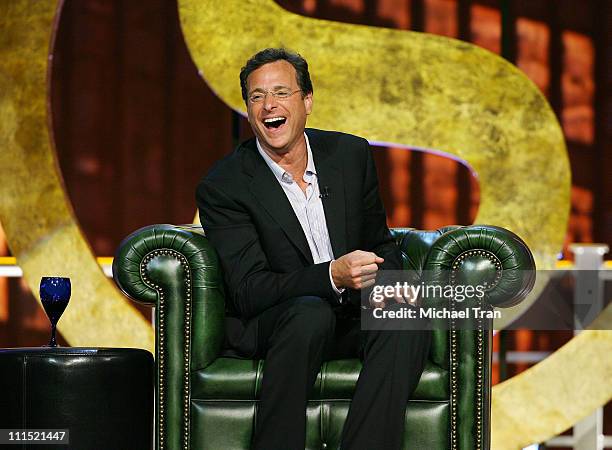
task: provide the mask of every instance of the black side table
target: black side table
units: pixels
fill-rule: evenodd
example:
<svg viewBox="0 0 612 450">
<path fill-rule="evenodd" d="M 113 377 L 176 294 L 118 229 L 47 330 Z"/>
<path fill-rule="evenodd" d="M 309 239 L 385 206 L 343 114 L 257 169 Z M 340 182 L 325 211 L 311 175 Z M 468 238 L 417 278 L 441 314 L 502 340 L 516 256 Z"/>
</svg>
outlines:
<svg viewBox="0 0 612 450">
<path fill-rule="evenodd" d="M 44 348 L 0 349 L 0 429 L 68 429 L 70 445 L 28 444 L 14 448 L 38 450 L 48 449 L 93 450 L 151 450 L 153 437 L 154 364 L 152 355 L 145 350 L 121 348 Z"/>
</svg>

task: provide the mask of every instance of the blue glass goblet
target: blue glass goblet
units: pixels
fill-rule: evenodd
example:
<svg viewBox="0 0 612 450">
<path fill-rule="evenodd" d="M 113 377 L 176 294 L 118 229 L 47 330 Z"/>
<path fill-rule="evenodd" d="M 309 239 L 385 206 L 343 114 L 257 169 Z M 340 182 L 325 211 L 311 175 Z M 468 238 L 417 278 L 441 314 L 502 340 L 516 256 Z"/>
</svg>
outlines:
<svg viewBox="0 0 612 450">
<path fill-rule="evenodd" d="M 40 284 L 40 296 L 42 304 L 51 323 L 51 337 L 48 347 L 57 347 L 56 338 L 56 325 L 67 306 L 71 295 L 71 285 L 70 278 L 58 277 L 42 277 Z"/>
</svg>

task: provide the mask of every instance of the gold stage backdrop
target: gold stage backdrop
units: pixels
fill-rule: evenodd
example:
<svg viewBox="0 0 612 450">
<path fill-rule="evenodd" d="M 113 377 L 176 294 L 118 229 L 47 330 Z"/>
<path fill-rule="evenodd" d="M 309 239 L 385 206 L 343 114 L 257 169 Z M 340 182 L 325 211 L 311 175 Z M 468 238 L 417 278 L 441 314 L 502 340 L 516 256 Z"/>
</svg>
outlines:
<svg viewBox="0 0 612 450">
<path fill-rule="evenodd" d="M 265 46 L 285 46 L 300 51 L 310 63 L 315 89 L 315 110 L 308 123 L 313 126 L 350 132 L 378 141 L 441 152 L 467 162 L 480 180 L 481 202 L 476 222 L 503 226 L 519 234 L 534 251 L 538 268 L 551 268 L 562 243 L 568 217 L 570 178 L 567 155 L 559 125 L 541 92 L 518 69 L 497 56 L 470 44 L 440 36 L 315 20 L 288 13 L 270 0 L 185 0 L 180 3 L 181 23 L 191 54 L 209 85 L 232 108 L 244 112 L 236 75 L 247 57 Z M 17 0 L 0 3 L 0 22 L 3 32 L 0 41 L 0 139 L 2 155 L 0 162 L 0 217 L 12 249 L 33 292 L 37 292 L 38 279 L 49 271 L 72 277 L 77 288 L 60 329 L 71 345 L 154 347 L 152 329 L 102 275 L 80 230 L 66 196 L 48 130 L 46 79 L 48 50 L 54 22 L 54 6 L 49 2 Z M 512 449 L 549 438 L 611 398 L 612 365 L 600 356 L 610 354 L 612 341 L 608 332 L 590 331 L 582 333 L 544 362 L 493 389 L 493 449 Z"/>
<path fill-rule="evenodd" d="M 73 291 L 70 303 L 58 328 L 72 346 L 142 347 L 152 351 L 154 347 L 154 334 L 151 326 L 102 273 L 79 227 L 66 193 L 53 146 L 53 137 L 50 131 L 48 79 L 52 60 L 49 56 L 61 4 L 49 1 L 11 1 L 0 1 L 0 181 L 0 220 L 5 231 L 10 248 L 23 270 L 25 279 L 34 294 L 38 297 L 38 284 L 42 276 L 49 275 L 69 276 L 72 280 Z"/>
</svg>

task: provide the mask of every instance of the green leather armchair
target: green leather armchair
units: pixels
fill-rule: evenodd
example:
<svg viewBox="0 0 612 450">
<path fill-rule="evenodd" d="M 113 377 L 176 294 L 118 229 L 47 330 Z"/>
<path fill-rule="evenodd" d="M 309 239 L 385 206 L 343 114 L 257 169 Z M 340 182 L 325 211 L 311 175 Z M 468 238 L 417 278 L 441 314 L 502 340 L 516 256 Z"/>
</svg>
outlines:
<svg viewBox="0 0 612 450">
<path fill-rule="evenodd" d="M 256 416 L 263 361 L 220 357 L 224 334 L 224 286 L 216 254 L 199 226 L 154 225 L 139 230 L 126 238 L 118 250 L 113 265 L 114 279 L 121 290 L 132 299 L 156 307 L 156 448 L 174 450 L 248 450 Z M 492 342 L 491 323 L 483 319 L 475 329 L 466 330 L 452 327 L 434 330 L 431 351 L 424 372 L 407 408 L 404 449 L 488 449 L 490 445 L 491 352 Z M 473 280 L 495 274 L 496 284 L 485 299 L 496 306 L 508 306 L 519 303 L 532 288 L 535 276 L 533 257 L 524 242 L 514 234 L 501 228 L 488 226 L 448 227 L 434 231 L 419 231 L 411 229 L 393 229 L 392 233 L 401 249 L 406 269 L 435 271 L 447 270 Z M 307 409 L 307 449 L 337 449 L 360 366 L 359 359 L 332 360 L 323 364 Z"/>
</svg>

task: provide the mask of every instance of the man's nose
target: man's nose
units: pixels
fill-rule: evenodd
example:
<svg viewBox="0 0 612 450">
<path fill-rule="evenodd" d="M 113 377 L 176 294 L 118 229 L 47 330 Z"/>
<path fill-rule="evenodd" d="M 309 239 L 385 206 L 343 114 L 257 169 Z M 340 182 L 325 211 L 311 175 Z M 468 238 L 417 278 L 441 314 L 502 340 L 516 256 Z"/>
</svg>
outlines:
<svg viewBox="0 0 612 450">
<path fill-rule="evenodd" d="M 269 110 L 274 109 L 277 105 L 277 99 L 272 93 L 268 92 L 266 92 L 264 97 L 263 104 L 264 109 Z"/>
</svg>

